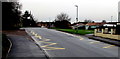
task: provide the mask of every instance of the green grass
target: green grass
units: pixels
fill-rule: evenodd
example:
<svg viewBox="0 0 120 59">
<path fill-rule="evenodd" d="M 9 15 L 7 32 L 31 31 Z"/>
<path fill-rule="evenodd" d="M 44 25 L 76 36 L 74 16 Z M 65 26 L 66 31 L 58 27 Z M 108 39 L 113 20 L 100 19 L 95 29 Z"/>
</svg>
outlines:
<svg viewBox="0 0 120 59">
<path fill-rule="evenodd" d="M 66 32 L 70 33 L 83 35 L 87 34 L 91 34 L 94 33 L 94 30 L 80 30 L 68 29 L 55 29 L 57 30 Z"/>
</svg>

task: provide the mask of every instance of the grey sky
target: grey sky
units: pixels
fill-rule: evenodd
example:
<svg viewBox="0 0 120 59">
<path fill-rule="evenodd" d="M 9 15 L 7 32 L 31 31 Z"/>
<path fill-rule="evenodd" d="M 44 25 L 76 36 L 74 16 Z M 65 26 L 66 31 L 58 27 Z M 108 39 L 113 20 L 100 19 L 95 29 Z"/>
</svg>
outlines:
<svg viewBox="0 0 120 59">
<path fill-rule="evenodd" d="M 117 21 L 118 19 L 118 1 L 120 1 L 120 0 L 21 0 L 19 1 L 23 4 L 22 9 L 23 11 L 27 10 L 31 11 L 35 18 L 39 21 L 53 21 L 55 19 L 56 15 L 60 14 L 62 12 L 66 13 L 72 18 L 71 21 L 72 23 L 75 22 L 76 14 L 76 7 L 73 5 L 78 5 L 79 7 L 79 21 L 84 21 L 85 19 L 97 21 L 108 20 L 106 21 L 111 21 L 111 16 L 113 16 L 113 21 Z"/>
<path fill-rule="evenodd" d="M 17 2 L 19 0 L 0 0 L 2 2 Z"/>
</svg>

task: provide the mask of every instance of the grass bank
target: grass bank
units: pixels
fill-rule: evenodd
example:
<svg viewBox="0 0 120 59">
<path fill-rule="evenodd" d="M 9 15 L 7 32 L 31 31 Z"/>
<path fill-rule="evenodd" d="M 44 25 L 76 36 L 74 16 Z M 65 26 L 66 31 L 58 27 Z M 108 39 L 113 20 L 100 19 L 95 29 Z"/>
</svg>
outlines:
<svg viewBox="0 0 120 59">
<path fill-rule="evenodd" d="M 89 34 L 93 34 L 94 32 L 94 30 L 80 30 L 68 29 L 61 29 L 57 28 L 53 28 L 51 29 L 56 29 L 57 30 L 66 32 L 74 34 L 78 34 L 82 35 Z"/>
</svg>

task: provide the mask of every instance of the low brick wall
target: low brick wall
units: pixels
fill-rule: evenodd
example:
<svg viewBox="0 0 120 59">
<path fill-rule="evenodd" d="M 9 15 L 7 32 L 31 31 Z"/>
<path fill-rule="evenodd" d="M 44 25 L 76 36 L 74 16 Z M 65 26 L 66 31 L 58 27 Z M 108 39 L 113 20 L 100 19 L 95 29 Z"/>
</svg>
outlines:
<svg viewBox="0 0 120 59">
<path fill-rule="evenodd" d="M 96 36 L 104 37 L 107 38 L 120 40 L 120 35 L 116 35 L 108 34 L 98 33 L 93 34 Z"/>
</svg>

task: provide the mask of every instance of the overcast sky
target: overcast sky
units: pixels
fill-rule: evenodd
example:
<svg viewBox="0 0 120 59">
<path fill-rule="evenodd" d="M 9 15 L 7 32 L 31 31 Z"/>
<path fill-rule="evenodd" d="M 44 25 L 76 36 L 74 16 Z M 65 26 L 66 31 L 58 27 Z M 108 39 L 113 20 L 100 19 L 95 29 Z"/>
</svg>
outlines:
<svg viewBox="0 0 120 59">
<path fill-rule="evenodd" d="M 71 17 L 71 21 L 72 23 L 76 21 L 75 18 L 76 20 L 76 7 L 73 5 L 78 5 L 79 9 L 79 21 L 84 21 L 85 19 L 90 20 L 88 19 L 96 21 L 98 21 L 96 22 L 104 20 L 108 21 L 112 21 L 111 20 L 111 16 L 113 16 L 113 20 L 112 18 L 113 21 L 117 21 L 118 19 L 118 1 L 120 1 L 120 0 L 20 0 L 20 3 L 22 3 L 22 11 L 24 12 L 26 10 L 32 11 L 31 12 L 38 21 L 53 21 L 55 19 L 56 15 L 60 14 L 62 12 L 67 14 Z"/>
</svg>

